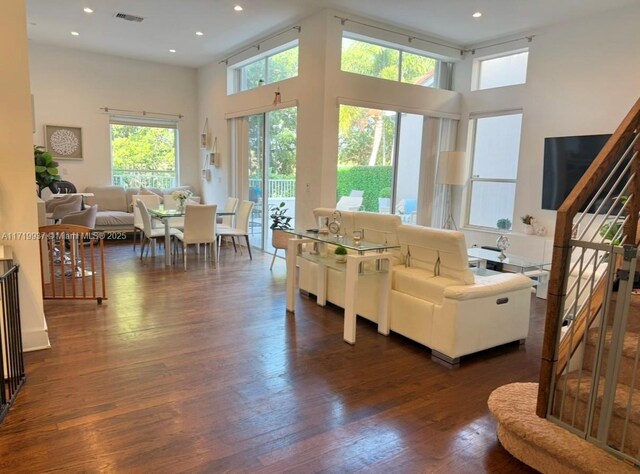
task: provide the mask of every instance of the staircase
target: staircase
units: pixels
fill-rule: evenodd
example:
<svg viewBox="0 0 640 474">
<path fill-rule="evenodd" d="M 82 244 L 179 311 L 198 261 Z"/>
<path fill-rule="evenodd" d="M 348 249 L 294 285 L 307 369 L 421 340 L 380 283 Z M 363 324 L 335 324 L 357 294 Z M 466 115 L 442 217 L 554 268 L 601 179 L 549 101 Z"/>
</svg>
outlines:
<svg viewBox="0 0 640 474">
<path fill-rule="evenodd" d="M 633 284 L 640 273 L 639 219 L 640 203 L 640 98 L 557 212 L 552 265 L 550 277 L 539 384 L 513 384 L 498 388 L 489 398 L 489 407 L 498 420 L 498 436 L 505 448 L 524 462 L 543 472 L 637 472 L 640 461 L 640 296 L 633 293 Z"/>
</svg>

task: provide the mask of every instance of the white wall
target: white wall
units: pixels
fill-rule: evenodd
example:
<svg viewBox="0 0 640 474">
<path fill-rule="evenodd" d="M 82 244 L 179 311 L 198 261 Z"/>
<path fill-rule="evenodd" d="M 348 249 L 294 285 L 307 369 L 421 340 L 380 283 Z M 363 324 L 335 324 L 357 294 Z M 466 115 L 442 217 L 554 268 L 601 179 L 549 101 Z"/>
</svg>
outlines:
<svg viewBox="0 0 640 474">
<path fill-rule="evenodd" d="M 19 284 L 23 346 L 26 351 L 49 347 L 46 322 L 44 317 L 40 275 L 39 245 L 37 239 L 27 240 L 26 235 L 35 235 L 38 229 L 37 220 L 36 194 L 32 142 L 31 101 L 30 97 L 25 5 L 23 0 L 17 0 L 3 5 L 3 13 L 0 17 L 0 42 L 8 46 L 0 50 L 0 63 L 2 67 L 0 74 L 0 156 L 0 165 L 3 171 L 0 175 L 0 233 L 20 233 L 17 238 L 0 242 L 13 248 L 16 262 L 20 264 Z"/>
<path fill-rule="evenodd" d="M 207 116 L 214 136 L 218 136 L 223 158 L 220 168 L 215 169 L 211 182 L 203 182 L 204 196 L 221 205 L 229 193 L 235 193 L 229 132 L 224 114 L 267 107 L 272 103 L 275 91 L 279 85 L 283 102 L 298 101 L 297 184 L 296 220 L 301 227 L 314 225 L 312 210 L 319 206 L 334 206 L 336 201 L 336 169 L 338 138 L 338 101 L 363 104 L 415 113 L 440 113 L 450 116 L 457 116 L 460 110 L 460 95 L 453 92 L 385 81 L 340 71 L 341 42 L 343 27 L 333 11 L 325 11 L 299 23 L 303 29 L 298 36 L 300 49 L 299 76 L 274 85 L 268 85 L 241 93 L 227 96 L 226 82 L 227 78 L 226 65 L 217 61 L 199 70 L 198 81 L 200 104 L 199 116 L 201 129 Z M 270 45 L 261 45 L 264 52 Z"/>
<path fill-rule="evenodd" d="M 640 58 L 637 49 L 640 44 L 640 7 L 635 6 L 605 13 L 533 32 L 537 35 L 529 45 L 529 64 L 526 85 L 470 92 L 473 55 L 469 55 L 455 67 L 455 89 L 463 94 L 463 114 L 467 119 L 469 112 L 483 112 L 522 108 L 523 112 L 522 136 L 514 217 L 514 233 L 511 239 L 517 249 L 522 248 L 526 255 L 528 245 L 523 242 L 533 242 L 540 238 L 520 235 L 521 224 L 519 217 L 525 214 L 531 214 L 548 229 L 547 239 L 553 238 L 556 211 L 541 210 L 544 137 L 612 133 L 639 96 Z M 496 233 L 466 232 L 469 243 L 495 243 Z M 477 57 L 527 46 L 525 41 L 501 47 L 478 51 Z M 463 150 L 467 147 L 467 120 L 462 120 L 458 138 L 458 149 Z M 542 246 L 535 244 L 536 250 Z"/>
<path fill-rule="evenodd" d="M 33 142 L 44 146 L 43 131 L 45 124 L 79 126 L 82 130 L 84 161 L 59 160 L 63 178 L 74 183 L 81 190 L 86 186 L 111 184 L 111 169 L 109 123 L 109 116 L 98 109 L 102 107 L 140 111 L 180 114 L 185 116 L 179 123 L 180 183 L 194 185 L 198 190 L 200 181 L 199 144 L 199 135 L 197 115 L 197 75 L 195 69 L 153 63 L 38 44 L 29 44 L 29 60 L 31 72 L 31 91 L 34 96 L 36 131 Z"/>
</svg>

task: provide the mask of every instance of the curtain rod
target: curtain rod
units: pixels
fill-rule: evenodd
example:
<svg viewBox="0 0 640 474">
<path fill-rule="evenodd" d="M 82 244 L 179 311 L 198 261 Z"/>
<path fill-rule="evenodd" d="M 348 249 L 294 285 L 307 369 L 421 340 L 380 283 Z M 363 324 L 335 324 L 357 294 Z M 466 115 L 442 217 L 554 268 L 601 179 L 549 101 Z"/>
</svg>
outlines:
<svg viewBox="0 0 640 474">
<path fill-rule="evenodd" d="M 119 109 L 104 107 L 98 108 L 106 113 L 113 112 L 122 112 L 140 115 L 144 116 L 148 115 L 161 116 L 178 117 L 176 118 L 181 119 L 185 117 L 181 114 L 162 113 L 146 111 L 142 110 L 142 111 L 129 110 L 125 109 Z"/>
<path fill-rule="evenodd" d="M 286 29 L 267 37 L 262 39 L 256 43 L 241 50 L 235 52 L 220 61 L 219 61 L 218 65 L 223 63 L 227 64 L 230 59 L 238 55 L 255 48 L 260 52 L 261 43 L 265 42 L 271 39 L 275 38 L 288 32 L 292 30 L 297 30 L 299 34 L 301 31 L 301 25 L 297 25 Z"/>
<path fill-rule="evenodd" d="M 406 37 L 410 44 L 413 40 L 418 40 L 424 42 L 448 48 L 457 51 L 462 55 L 464 54 L 464 50 L 460 49 L 460 48 L 431 40 L 426 39 L 392 30 L 378 26 L 369 24 L 348 18 L 346 17 L 334 16 L 334 18 L 339 19 L 344 26 L 346 22 L 350 22 L 390 33 Z"/>
<path fill-rule="evenodd" d="M 346 17 L 334 16 L 334 18 L 339 19 L 343 26 L 346 22 L 350 22 L 401 36 L 405 36 L 410 44 L 414 40 L 417 40 L 459 51 L 460 55 L 463 55 L 467 53 L 475 54 L 476 50 L 479 50 L 523 40 L 526 40 L 530 43 L 536 35 L 531 35 L 486 45 L 469 49 L 463 49 L 442 43 L 399 32 L 394 30 L 389 29 L 351 19 Z"/>
<path fill-rule="evenodd" d="M 475 54 L 477 50 L 480 50 L 511 43 L 524 40 L 526 39 L 528 43 L 531 43 L 535 37 L 535 35 L 526 36 L 513 39 L 495 43 L 490 44 L 474 48 L 462 50 L 463 53 L 468 53 Z"/>
</svg>

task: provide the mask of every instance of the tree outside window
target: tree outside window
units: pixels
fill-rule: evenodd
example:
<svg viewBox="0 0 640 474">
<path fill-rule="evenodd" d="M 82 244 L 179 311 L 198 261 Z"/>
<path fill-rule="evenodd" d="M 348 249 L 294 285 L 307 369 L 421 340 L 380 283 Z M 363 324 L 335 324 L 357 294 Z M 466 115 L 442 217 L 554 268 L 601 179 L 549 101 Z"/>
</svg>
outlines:
<svg viewBox="0 0 640 474">
<path fill-rule="evenodd" d="M 177 129 L 157 126 L 149 126 L 112 123 L 111 130 L 112 168 L 113 184 L 134 187 L 140 186 L 168 188 L 176 185 L 176 157 Z"/>
</svg>

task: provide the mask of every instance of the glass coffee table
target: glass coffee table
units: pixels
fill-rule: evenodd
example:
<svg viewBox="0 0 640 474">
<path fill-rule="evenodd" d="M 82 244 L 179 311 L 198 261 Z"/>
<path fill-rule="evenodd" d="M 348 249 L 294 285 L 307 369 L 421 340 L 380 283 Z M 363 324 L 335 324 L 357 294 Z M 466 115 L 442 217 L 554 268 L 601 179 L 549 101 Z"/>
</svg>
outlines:
<svg viewBox="0 0 640 474">
<path fill-rule="evenodd" d="M 492 270 L 487 270 L 487 262 L 501 265 L 501 272 L 521 273 L 535 281 L 534 285 L 537 287 L 536 293 L 538 297 L 546 299 L 546 288 L 549 272 L 548 267 L 552 264 L 550 259 L 534 260 L 511 254 L 506 254 L 505 258 L 501 258 L 499 251 L 490 250 L 477 247 L 467 248 L 467 251 L 470 263 L 476 263 L 477 269 L 473 272 L 478 276 L 486 276 L 496 273 Z"/>
</svg>

